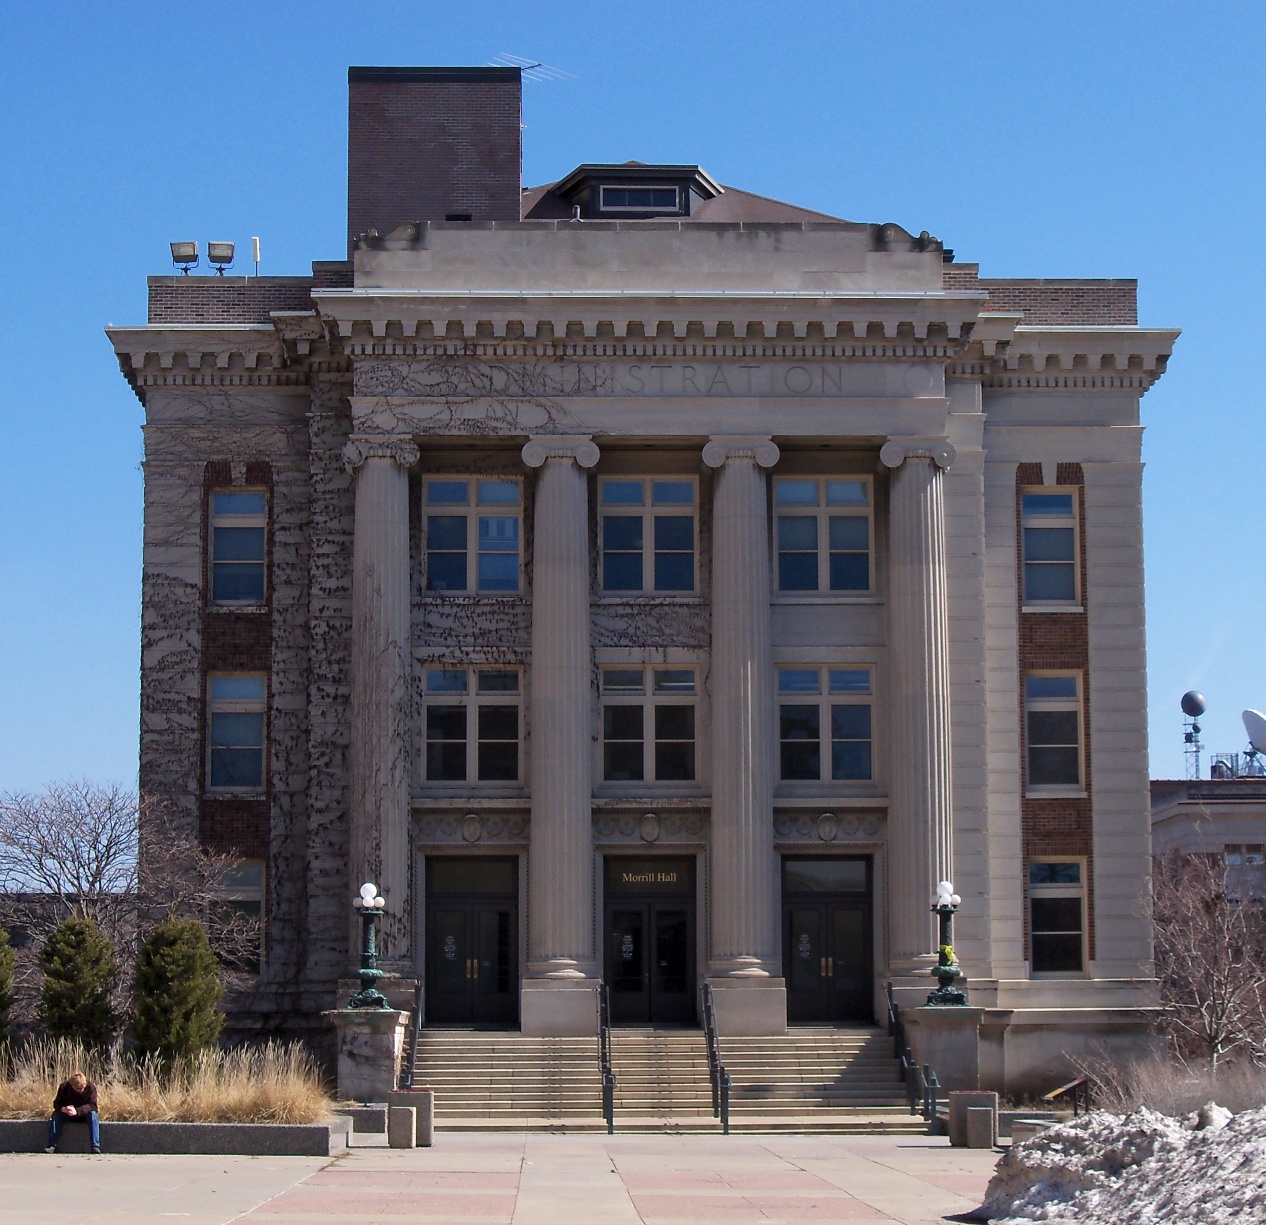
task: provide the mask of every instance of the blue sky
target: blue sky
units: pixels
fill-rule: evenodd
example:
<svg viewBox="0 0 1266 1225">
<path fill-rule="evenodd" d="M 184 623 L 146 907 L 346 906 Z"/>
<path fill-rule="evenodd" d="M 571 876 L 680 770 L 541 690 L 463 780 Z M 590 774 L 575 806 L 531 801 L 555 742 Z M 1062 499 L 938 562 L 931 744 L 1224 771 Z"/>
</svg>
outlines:
<svg viewBox="0 0 1266 1225">
<path fill-rule="evenodd" d="M 7 454 L 0 468 L 0 791 L 36 787 L 53 777 L 135 778 L 141 518 L 141 408 L 119 374 L 102 327 L 145 320 L 145 275 L 169 272 L 168 240 L 262 237 L 264 273 L 303 274 L 312 258 L 340 258 L 345 214 L 346 67 L 350 64 L 484 64 L 504 52 L 546 61 L 572 77 L 525 87 L 525 182 L 552 180 L 582 161 L 697 161 L 722 181 L 859 221 L 890 221 L 935 234 L 988 275 L 1138 277 L 1142 324 L 1184 328 L 1167 376 L 1144 398 L 1152 774 L 1182 776 L 1180 694 L 1194 685 L 1209 697 L 1205 742 L 1212 749 L 1242 749 L 1241 707 L 1266 707 L 1262 628 L 1266 510 L 1260 413 L 1263 316 L 1263 60 L 1266 8 L 1258 4 L 970 3 L 940 4 L 572 3 L 376 6 L 337 4 L 11 4 L 0 44 L 0 217 L 6 285 L 0 308 L 7 345 L 0 394 Z"/>
</svg>

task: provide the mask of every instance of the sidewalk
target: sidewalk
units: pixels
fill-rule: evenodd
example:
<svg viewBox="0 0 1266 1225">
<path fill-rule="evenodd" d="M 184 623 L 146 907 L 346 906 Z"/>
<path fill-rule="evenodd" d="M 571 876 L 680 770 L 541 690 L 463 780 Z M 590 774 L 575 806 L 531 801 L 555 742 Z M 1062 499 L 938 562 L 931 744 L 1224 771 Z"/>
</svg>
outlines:
<svg viewBox="0 0 1266 1225">
<path fill-rule="evenodd" d="M 944 1138 L 873 1136 L 550 1135 L 441 1133 L 433 1149 L 403 1151 L 363 1147 L 330 1162 L 317 1158 L 103 1157 L 6 1156 L 0 1159 L 0 1220 L 32 1225 L 143 1225 L 182 1221 L 194 1225 L 421 1225 L 591 1225 L 658 1225 L 715 1220 L 737 1225 L 759 1222 L 864 1221 L 927 1225 L 979 1205 L 998 1153 L 950 1148 Z"/>
</svg>

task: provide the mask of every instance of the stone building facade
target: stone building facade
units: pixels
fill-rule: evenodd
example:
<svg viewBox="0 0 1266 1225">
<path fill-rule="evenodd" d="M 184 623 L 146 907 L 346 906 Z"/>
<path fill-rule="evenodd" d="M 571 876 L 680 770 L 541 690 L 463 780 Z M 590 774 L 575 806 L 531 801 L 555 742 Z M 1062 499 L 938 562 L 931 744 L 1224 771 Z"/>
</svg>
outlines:
<svg viewBox="0 0 1266 1225">
<path fill-rule="evenodd" d="M 1144 897 L 1150 859 L 1145 704 L 1139 407 L 1178 333 L 1137 326 L 1133 281 L 988 280 L 925 232 L 839 220 L 718 184 L 700 166 L 582 165 L 554 184 L 522 191 L 507 218 L 505 167 L 518 161 L 518 74 L 509 70 L 351 70 L 349 209 L 375 223 L 352 237 L 349 259 L 314 263 L 311 277 L 151 277 L 149 323 L 109 329 L 123 372 L 146 407 L 141 786 L 214 845 L 244 855 L 268 921 L 257 989 L 236 1003 L 238 1027 L 317 1031 L 353 961 L 351 895 L 368 878 L 385 894 L 384 955 L 397 975 L 422 982 L 429 1024 L 503 1024 L 540 1034 L 592 1033 L 594 983 L 608 982 L 618 1023 L 694 1022 L 698 983 L 713 983 L 722 1032 L 779 1033 L 790 1023 L 875 1020 L 889 981 L 904 1005 L 922 1003 L 937 942 L 929 903 L 937 881 L 951 877 L 963 899 L 956 932 L 984 1084 L 1012 1086 L 1062 1069 L 1066 1050 L 1137 1040 L 1155 996 Z"/>
</svg>

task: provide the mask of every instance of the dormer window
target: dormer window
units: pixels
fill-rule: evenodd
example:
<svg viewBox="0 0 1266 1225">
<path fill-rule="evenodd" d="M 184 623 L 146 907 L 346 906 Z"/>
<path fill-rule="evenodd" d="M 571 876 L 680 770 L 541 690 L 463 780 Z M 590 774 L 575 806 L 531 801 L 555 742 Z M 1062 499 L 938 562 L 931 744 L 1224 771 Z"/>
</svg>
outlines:
<svg viewBox="0 0 1266 1225">
<path fill-rule="evenodd" d="M 679 188 L 672 186 L 605 186 L 600 187 L 600 207 L 603 212 L 622 211 L 653 212 L 680 212 Z"/>
</svg>

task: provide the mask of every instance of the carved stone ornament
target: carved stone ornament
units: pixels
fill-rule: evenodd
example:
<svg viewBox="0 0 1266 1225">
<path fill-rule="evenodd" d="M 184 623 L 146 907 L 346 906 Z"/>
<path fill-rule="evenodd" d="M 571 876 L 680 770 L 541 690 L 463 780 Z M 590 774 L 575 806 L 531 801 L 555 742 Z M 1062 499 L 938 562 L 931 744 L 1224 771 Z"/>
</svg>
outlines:
<svg viewBox="0 0 1266 1225">
<path fill-rule="evenodd" d="M 593 824 L 595 838 L 601 842 L 673 842 L 696 841 L 706 835 L 707 819 L 701 812 L 659 814 L 649 813 L 638 815 L 631 813 L 617 814 L 605 813 L 595 816 Z"/>
<path fill-rule="evenodd" d="M 947 438 L 939 437 L 911 437 L 892 437 L 882 447 L 879 454 L 880 461 L 887 467 L 897 469 L 909 458 L 927 458 L 935 462 L 939 468 L 948 469 L 956 459 L 956 450 Z"/>
<path fill-rule="evenodd" d="M 875 812 L 846 813 L 825 813 L 815 816 L 810 813 L 778 813 L 773 820 L 777 837 L 791 841 L 813 841 L 831 842 L 854 839 L 874 839 L 884 827 L 884 816 Z"/>
<path fill-rule="evenodd" d="M 721 468 L 729 459 L 750 458 L 762 468 L 769 468 L 778 462 L 780 451 L 770 436 L 716 435 L 704 446 L 702 453 L 703 462 L 710 468 Z"/>
<path fill-rule="evenodd" d="M 231 483 L 235 486 L 241 486 L 246 484 L 247 465 L 245 461 L 234 460 L 230 462 Z"/>
<path fill-rule="evenodd" d="M 355 436 L 348 441 L 342 452 L 343 461 L 349 472 L 354 472 L 369 458 L 389 458 L 402 468 L 410 468 L 418 463 L 420 456 L 419 448 L 411 439 L 384 435 L 380 436 Z"/>
<path fill-rule="evenodd" d="M 524 446 L 521 453 L 523 461 L 529 468 L 540 468 L 549 458 L 572 459 L 582 468 L 588 469 L 596 465 L 600 457 L 599 449 L 589 435 L 560 435 L 533 436 Z"/>
<path fill-rule="evenodd" d="M 428 814 L 417 821 L 415 841 L 422 844 L 471 843 L 521 843 L 526 841 L 529 825 L 528 817 L 521 815 L 505 815 L 490 813 L 485 815 L 469 814 Z"/>
</svg>

